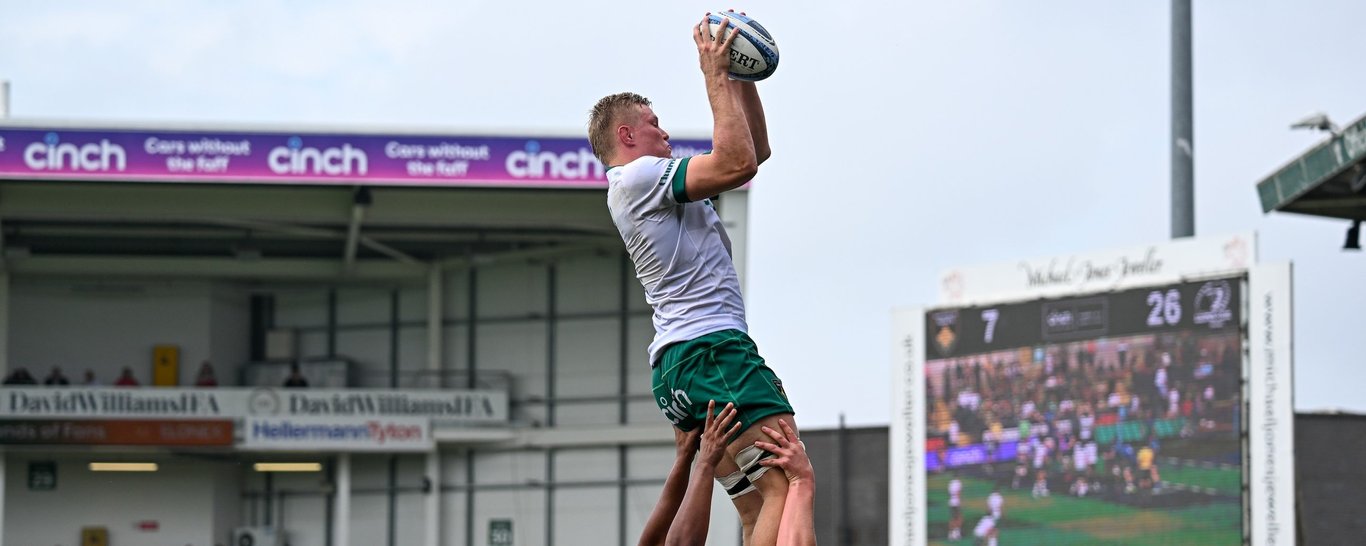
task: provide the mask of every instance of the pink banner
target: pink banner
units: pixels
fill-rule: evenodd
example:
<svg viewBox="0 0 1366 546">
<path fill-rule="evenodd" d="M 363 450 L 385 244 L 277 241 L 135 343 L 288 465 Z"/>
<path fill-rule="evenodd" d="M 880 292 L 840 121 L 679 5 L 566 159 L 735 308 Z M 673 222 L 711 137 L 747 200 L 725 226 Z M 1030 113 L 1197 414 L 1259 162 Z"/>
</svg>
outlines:
<svg viewBox="0 0 1366 546">
<path fill-rule="evenodd" d="M 0 179 L 156 182 L 508 187 L 547 188 L 605 188 L 604 167 L 593 155 L 586 138 L 557 137 L 318 133 L 55 128 L 0 126 Z M 711 149 L 708 140 L 673 140 L 673 153 L 677 158 L 695 155 Z"/>
</svg>

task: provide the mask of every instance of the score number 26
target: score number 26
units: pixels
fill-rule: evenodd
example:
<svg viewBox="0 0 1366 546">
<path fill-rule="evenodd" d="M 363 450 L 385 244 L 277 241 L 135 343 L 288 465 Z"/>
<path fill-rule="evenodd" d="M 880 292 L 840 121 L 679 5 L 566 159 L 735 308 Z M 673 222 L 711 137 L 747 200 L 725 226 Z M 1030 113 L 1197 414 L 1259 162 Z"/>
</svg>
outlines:
<svg viewBox="0 0 1366 546">
<path fill-rule="evenodd" d="M 1179 291 L 1175 289 L 1169 289 L 1164 293 L 1158 289 L 1149 293 L 1147 297 L 1147 303 L 1150 307 L 1150 313 L 1147 320 L 1148 327 L 1174 326 L 1178 324 L 1182 316 L 1182 310 Z"/>
</svg>

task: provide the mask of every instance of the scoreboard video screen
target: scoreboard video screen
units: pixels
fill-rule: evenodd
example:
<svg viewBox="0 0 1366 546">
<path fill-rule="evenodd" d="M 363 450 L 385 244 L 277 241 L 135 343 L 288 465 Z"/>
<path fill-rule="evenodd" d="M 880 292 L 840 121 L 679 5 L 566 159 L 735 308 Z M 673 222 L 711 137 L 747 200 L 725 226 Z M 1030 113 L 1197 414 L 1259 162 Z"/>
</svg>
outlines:
<svg viewBox="0 0 1366 546">
<path fill-rule="evenodd" d="M 926 311 L 924 318 L 925 534 L 928 544 L 1242 545 L 1244 513 L 1242 439 L 1243 277 L 1228 277 L 1084 296 Z"/>
</svg>

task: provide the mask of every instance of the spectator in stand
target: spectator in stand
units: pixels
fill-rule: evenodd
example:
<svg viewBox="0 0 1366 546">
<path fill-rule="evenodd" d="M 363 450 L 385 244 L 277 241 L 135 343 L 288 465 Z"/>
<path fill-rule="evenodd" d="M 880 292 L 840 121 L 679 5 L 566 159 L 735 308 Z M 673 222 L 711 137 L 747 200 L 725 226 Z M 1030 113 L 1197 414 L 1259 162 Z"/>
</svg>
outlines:
<svg viewBox="0 0 1366 546">
<path fill-rule="evenodd" d="M 49 374 L 45 379 L 43 383 L 46 386 L 66 386 L 70 385 L 70 382 L 59 367 L 54 366 Z"/>
<path fill-rule="evenodd" d="M 206 360 L 201 363 L 201 364 L 196 381 L 195 386 L 200 387 L 216 387 L 218 385 L 213 368 L 210 362 Z"/>
<path fill-rule="evenodd" d="M 1154 373 L 1154 385 L 1160 397 L 1166 398 L 1168 391 L 1168 367 L 1171 366 L 1171 355 L 1163 352 L 1161 356 L 1162 364 Z"/>
<path fill-rule="evenodd" d="M 1168 391 L 1167 396 L 1168 402 L 1166 416 L 1167 419 L 1174 419 L 1180 415 L 1181 395 L 1181 384 L 1178 383 Z"/>
<path fill-rule="evenodd" d="M 299 368 L 298 364 L 291 364 L 291 371 L 289 376 L 285 381 L 283 386 L 287 388 L 304 388 L 308 387 L 308 382 L 301 372 Z"/>
<path fill-rule="evenodd" d="M 95 374 L 93 370 L 88 368 L 84 373 L 84 378 L 81 385 L 88 387 L 97 386 L 103 386 L 96 378 Z"/>
<path fill-rule="evenodd" d="M 123 387 L 135 387 L 141 385 L 134 376 L 130 367 L 123 367 L 121 374 L 115 381 L 114 386 Z"/>
<path fill-rule="evenodd" d="M 6 378 L 3 383 L 5 385 L 36 385 L 37 383 L 36 379 L 23 367 L 18 367 L 8 376 Z"/>
</svg>

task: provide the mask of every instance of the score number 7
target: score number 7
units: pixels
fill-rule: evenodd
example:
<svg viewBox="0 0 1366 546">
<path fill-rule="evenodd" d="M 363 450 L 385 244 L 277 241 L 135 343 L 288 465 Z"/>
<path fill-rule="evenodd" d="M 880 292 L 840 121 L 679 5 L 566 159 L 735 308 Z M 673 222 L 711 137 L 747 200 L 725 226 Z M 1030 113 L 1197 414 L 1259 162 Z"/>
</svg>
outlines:
<svg viewBox="0 0 1366 546">
<path fill-rule="evenodd" d="M 999 310 L 994 308 L 981 311 L 981 318 L 986 324 L 984 331 L 983 340 L 984 343 L 991 343 L 994 338 L 994 331 L 1000 315 Z"/>
</svg>

